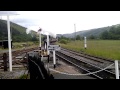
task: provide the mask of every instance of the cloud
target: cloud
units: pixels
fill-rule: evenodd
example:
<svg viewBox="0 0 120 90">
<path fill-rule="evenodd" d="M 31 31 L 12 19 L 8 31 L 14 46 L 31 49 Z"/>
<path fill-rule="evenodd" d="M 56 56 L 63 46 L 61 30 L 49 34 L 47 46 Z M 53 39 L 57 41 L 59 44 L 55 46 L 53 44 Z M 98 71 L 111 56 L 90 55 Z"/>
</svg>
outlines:
<svg viewBox="0 0 120 90">
<path fill-rule="evenodd" d="M 2 16 L 7 15 L 9 14 L 10 15 L 16 15 L 17 13 L 17 11 L 0 11 L 0 15 L 4 15 Z"/>
<path fill-rule="evenodd" d="M 76 25 L 76 31 L 88 30 L 89 29 L 102 27 L 120 23 L 120 11 L 15 11 L 20 15 L 12 16 L 11 15 L 10 20 L 18 24 L 33 30 L 37 31 L 39 28 L 39 27 L 43 29 L 44 30 L 49 31 L 53 33 L 59 34 L 70 33 L 74 32 L 74 22 Z M 4 12 L 0 12 L 1 13 L 6 13 Z M 13 13 L 12 11 L 11 13 Z"/>
<path fill-rule="evenodd" d="M 30 17 L 26 17 L 22 15 L 18 16 L 17 16 L 11 19 L 11 21 L 18 24 L 23 26 L 27 28 L 34 27 L 38 27 L 39 25 L 39 20 L 33 17 L 29 18 Z"/>
</svg>

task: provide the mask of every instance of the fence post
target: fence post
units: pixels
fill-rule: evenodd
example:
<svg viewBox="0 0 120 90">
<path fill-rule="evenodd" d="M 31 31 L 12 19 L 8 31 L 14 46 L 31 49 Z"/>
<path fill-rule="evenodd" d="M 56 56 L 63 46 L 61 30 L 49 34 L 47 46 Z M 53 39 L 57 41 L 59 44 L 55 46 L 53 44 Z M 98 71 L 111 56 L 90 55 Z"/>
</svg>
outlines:
<svg viewBox="0 0 120 90">
<path fill-rule="evenodd" d="M 55 54 L 55 50 L 53 50 L 53 59 L 54 69 L 56 66 L 56 59 Z"/>
<path fill-rule="evenodd" d="M 4 69 L 4 71 L 7 71 L 7 54 L 5 53 L 4 52 L 3 57 Z"/>
<path fill-rule="evenodd" d="M 87 41 L 85 36 L 84 39 L 84 48 L 87 49 Z"/>
<path fill-rule="evenodd" d="M 115 67 L 116 79 L 119 79 L 119 71 L 118 60 L 115 60 Z"/>
</svg>

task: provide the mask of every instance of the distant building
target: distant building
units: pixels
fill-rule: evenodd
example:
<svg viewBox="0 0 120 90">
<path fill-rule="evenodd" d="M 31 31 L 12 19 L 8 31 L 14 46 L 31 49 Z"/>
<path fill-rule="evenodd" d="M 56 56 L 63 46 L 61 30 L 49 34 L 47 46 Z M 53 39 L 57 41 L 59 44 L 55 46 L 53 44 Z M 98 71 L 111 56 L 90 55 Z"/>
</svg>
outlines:
<svg viewBox="0 0 120 90">
<path fill-rule="evenodd" d="M 0 47 L 3 47 L 4 49 L 8 48 L 8 40 L 0 40 Z M 12 47 L 12 40 L 11 42 L 11 49 Z"/>
</svg>

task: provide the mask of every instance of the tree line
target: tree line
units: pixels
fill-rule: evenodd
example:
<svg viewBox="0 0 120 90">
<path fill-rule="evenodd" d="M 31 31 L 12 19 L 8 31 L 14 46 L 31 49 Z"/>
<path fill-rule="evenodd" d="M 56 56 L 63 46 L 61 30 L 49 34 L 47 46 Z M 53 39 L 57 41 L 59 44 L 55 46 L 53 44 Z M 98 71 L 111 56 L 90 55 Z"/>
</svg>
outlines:
<svg viewBox="0 0 120 90">
<path fill-rule="evenodd" d="M 108 40 L 120 40 L 120 26 L 115 26 L 117 27 L 113 26 L 110 28 L 111 29 L 107 31 L 107 30 L 103 32 L 100 36 L 101 39 Z"/>
<path fill-rule="evenodd" d="M 106 30 L 99 35 L 97 36 L 93 35 L 89 35 L 87 38 L 87 39 L 92 40 L 96 39 L 107 40 L 120 40 L 120 25 L 116 26 L 118 25 L 114 26 L 110 26 L 112 27 L 108 30 Z M 77 37 L 72 38 L 68 38 L 63 36 L 59 37 L 58 36 L 58 40 L 60 43 L 64 43 L 65 44 L 72 40 L 84 40 L 84 37 L 83 37 L 79 35 L 75 36 Z"/>
<path fill-rule="evenodd" d="M 21 32 L 19 31 L 20 30 L 20 28 L 14 28 L 12 23 L 10 29 L 11 30 L 11 38 L 13 42 L 26 42 L 26 41 L 38 41 L 38 39 L 34 33 L 26 34 L 25 30 L 27 30 L 24 28 L 24 32 Z M 8 40 L 8 31 L 7 31 L 7 25 L 2 20 L 0 20 L 0 40 Z M 16 27 L 17 27 L 17 24 Z M 15 26 L 15 25 L 14 25 Z M 19 30 L 18 29 L 19 29 Z"/>
</svg>

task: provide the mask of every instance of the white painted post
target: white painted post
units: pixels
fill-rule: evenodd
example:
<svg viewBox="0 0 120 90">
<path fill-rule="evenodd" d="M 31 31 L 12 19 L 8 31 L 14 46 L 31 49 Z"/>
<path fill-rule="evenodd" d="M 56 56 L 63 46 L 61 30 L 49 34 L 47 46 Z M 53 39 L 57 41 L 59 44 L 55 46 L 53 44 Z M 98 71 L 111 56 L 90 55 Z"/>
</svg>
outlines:
<svg viewBox="0 0 120 90">
<path fill-rule="evenodd" d="M 76 40 L 76 24 L 74 24 L 75 34 L 75 42 Z"/>
<path fill-rule="evenodd" d="M 8 40 L 9 52 L 9 68 L 11 72 L 12 70 L 12 58 L 11 45 L 11 40 L 10 27 L 9 15 L 7 15 L 7 22 L 8 34 Z"/>
<path fill-rule="evenodd" d="M 41 57 L 41 61 L 43 61 L 43 54 Z"/>
<path fill-rule="evenodd" d="M 48 51 L 49 41 L 49 35 L 47 33 L 47 53 L 49 56 L 49 49 Z"/>
<path fill-rule="evenodd" d="M 41 32 L 39 32 L 39 40 L 40 44 L 39 45 L 41 49 Z"/>
<path fill-rule="evenodd" d="M 39 38 L 39 46 L 41 50 L 41 33 L 42 29 L 41 28 L 38 30 Z"/>
<path fill-rule="evenodd" d="M 116 79 L 119 79 L 119 71 L 118 60 L 115 60 L 115 67 Z"/>
<path fill-rule="evenodd" d="M 47 46 L 45 43 L 45 49 L 46 51 Z"/>
<path fill-rule="evenodd" d="M 87 48 L 87 44 L 86 37 L 84 37 L 84 48 L 86 49 Z"/>
<path fill-rule="evenodd" d="M 53 59 L 54 69 L 56 65 L 56 59 L 55 54 L 55 50 L 53 50 Z"/>
</svg>

